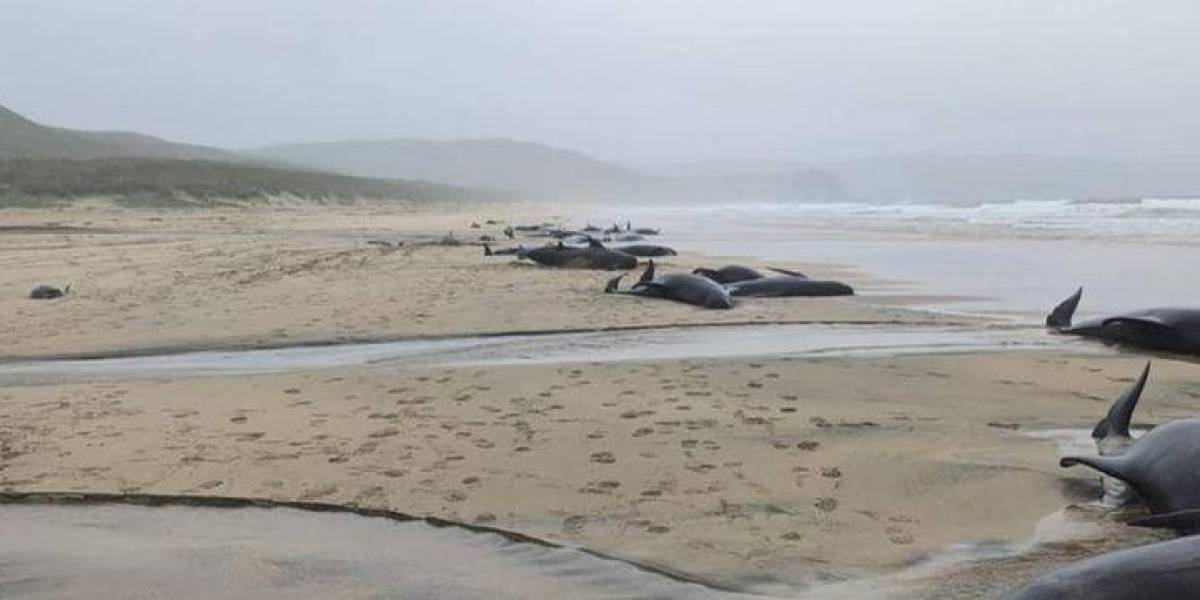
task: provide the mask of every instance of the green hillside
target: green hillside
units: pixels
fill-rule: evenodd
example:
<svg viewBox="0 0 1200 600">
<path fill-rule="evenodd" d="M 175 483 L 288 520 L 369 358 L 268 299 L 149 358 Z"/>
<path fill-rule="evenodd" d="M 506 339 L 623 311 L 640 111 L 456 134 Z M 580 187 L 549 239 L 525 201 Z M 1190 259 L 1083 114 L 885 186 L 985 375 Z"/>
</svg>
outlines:
<svg viewBox="0 0 1200 600">
<path fill-rule="evenodd" d="M 239 160 L 238 156 L 230 152 L 201 146 L 174 143 L 150 136 L 133 133 L 81 131 L 46 126 L 34 122 L 0 105 L 0 160 L 27 158 L 44 159 L 89 159 L 126 157 L 176 159 Z"/>
<path fill-rule="evenodd" d="M 0 161 L 0 207 L 52 204 L 83 197 L 107 197 L 126 204 L 165 206 L 205 205 L 232 201 L 253 203 L 274 197 L 291 197 L 302 200 L 332 202 L 371 200 L 426 202 L 482 199 L 476 192 L 450 186 L 414 181 L 373 179 L 247 164 L 210 161 L 118 158 L 83 160 L 20 159 Z"/>
</svg>

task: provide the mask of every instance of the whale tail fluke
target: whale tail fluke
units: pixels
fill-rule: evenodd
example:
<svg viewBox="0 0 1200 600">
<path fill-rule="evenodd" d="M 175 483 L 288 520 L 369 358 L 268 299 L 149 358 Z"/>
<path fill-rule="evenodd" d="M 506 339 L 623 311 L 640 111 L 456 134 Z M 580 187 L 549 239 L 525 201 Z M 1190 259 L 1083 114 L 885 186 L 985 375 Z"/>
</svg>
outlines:
<svg viewBox="0 0 1200 600">
<path fill-rule="evenodd" d="M 1131 437 L 1129 428 L 1132 416 L 1146 383 L 1150 368 L 1150 362 L 1147 362 L 1136 382 L 1120 397 L 1114 403 L 1105 417 L 1101 419 L 1092 432 L 1092 438 L 1097 439 L 1102 439 L 1110 436 Z"/>
<path fill-rule="evenodd" d="M 607 283 L 605 287 L 605 293 L 617 293 L 620 281 L 626 274 L 622 274 L 617 276 L 610 279 Z"/>
<path fill-rule="evenodd" d="M 654 280 L 656 266 L 654 260 L 650 259 L 645 270 L 634 287 L 641 285 L 645 285 Z"/>
<path fill-rule="evenodd" d="M 1077 291 L 1065 300 L 1056 306 L 1046 319 L 1046 326 L 1050 328 L 1061 329 L 1065 329 L 1071 327 L 1073 316 L 1077 308 L 1082 296 L 1082 286 Z"/>
</svg>

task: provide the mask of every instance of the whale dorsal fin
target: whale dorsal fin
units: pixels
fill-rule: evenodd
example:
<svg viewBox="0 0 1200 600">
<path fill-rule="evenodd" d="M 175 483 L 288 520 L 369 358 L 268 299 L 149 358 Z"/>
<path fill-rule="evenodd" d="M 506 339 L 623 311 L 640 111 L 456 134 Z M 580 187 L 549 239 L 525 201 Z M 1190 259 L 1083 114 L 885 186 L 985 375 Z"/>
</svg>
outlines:
<svg viewBox="0 0 1200 600">
<path fill-rule="evenodd" d="M 649 260 L 645 271 L 644 271 L 636 285 L 646 285 L 652 282 L 655 278 L 655 263 L 652 259 Z"/>
<path fill-rule="evenodd" d="M 1115 401 L 1104 418 L 1100 420 L 1092 432 L 1092 438 L 1101 439 L 1112 435 L 1124 437 L 1130 437 L 1129 426 L 1135 409 L 1147 380 L 1150 368 L 1150 362 L 1147 362 L 1136 382 Z"/>
<path fill-rule="evenodd" d="M 605 289 L 605 293 L 616 293 L 618 290 L 619 284 L 621 280 L 626 274 L 622 274 L 617 276 L 610 279 L 607 283 Z"/>
<path fill-rule="evenodd" d="M 605 249 L 604 245 L 598 240 L 591 236 L 587 236 L 589 247 L 594 248 Z"/>
<path fill-rule="evenodd" d="M 1067 328 L 1071 326 L 1073 316 L 1082 297 L 1082 286 L 1076 292 L 1055 307 L 1047 317 L 1046 322 L 1047 327 L 1060 329 Z"/>
</svg>

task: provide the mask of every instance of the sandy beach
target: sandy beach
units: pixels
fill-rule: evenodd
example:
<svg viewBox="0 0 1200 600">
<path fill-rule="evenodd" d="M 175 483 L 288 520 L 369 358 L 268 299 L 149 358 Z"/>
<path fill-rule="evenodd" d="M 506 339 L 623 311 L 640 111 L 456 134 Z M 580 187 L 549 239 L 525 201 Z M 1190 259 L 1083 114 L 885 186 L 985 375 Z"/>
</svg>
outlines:
<svg viewBox="0 0 1200 600">
<path fill-rule="evenodd" d="M 1037 432 L 1089 429 L 1146 360 L 1136 355 L 1041 350 L 813 358 L 778 356 L 534 365 L 419 367 L 400 362 L 290 372 L 0 387 L 0 492 L 40 491 L 223 495 L 376 507 L 485 525 L 599 551 L 729 588 L 790 597 L 842 582 L 890 576 L 964 546 L 1025 544 L 1046 515 L 1093 500 L 1099 483 L 1090 471 L 1058 469 L 1056 443 Z M 706 311 L 670 302 L 608 296 L 599 292 L 610 273 L 546 269 L 484 256 L 478 246 L 425 245 L 451 232 L 462 241 L 500 227 L 469 228 L 473 220 L 539 221 L 555 214 L 540 206 L 473 206 L 448 208 L 318 207 L 157 213 L 93 205 L 68 210 L 6 210 L 0 231 L 2 359 L 117 355 L 162 349 L 243 348 L 500 332 L 728 323 L 988 324 L 984 319 L 910 310 L 870 297 L 888 286 L 847 264 L 771 263 L 849 282 L 866 292 L 863 298 L 747 300 L 731 311 Z M 1200 396 L 1193 364 L 1159 359 L 1138 419 L 1153 423 L 1193 414 Z M 34 304 L 24 297 L 33 283 L 73 284 L 64 301 Z M 985 597 L 1024 581 L 994 570 L 975 592 Z M 713 260 L 685 250 L 662 268 L 685 269 Z M 946 581 L 934 578 L 905 589 L 914 597 L 929 597 Z M 1096 544 L 1058 557 L 1059 562 L 1100 550 Z M 405 241 L 399 248 L 370 245 L 367 240 Z M 1049 569 L 1052 558 L 1014 573 Z"/>
</svg>

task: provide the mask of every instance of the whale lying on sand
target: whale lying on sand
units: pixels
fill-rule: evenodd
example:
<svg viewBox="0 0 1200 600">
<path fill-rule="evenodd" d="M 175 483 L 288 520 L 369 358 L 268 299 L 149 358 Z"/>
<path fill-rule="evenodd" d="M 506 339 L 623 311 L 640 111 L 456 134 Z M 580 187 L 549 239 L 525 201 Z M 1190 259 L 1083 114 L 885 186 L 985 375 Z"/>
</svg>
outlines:
<svg viewBox="0 0 1200 600">
<path fill-rule="evenodd" d="M 1071 296 L 1055 307 L 1046 320 L 1046 326 L 1060 333 L 1095 338 L 1115 343 L 1142 348 L 1190 354 L 1200 354 L 1200 308 L 1177 308 L 1173 307 L 1153 308 L 1090 320 L 1077 324 L 1072 323 L 1073 317 L 1082 296 L 1082 287 Z"/>
<path fill-rule="evenodd" d="M 38 285 L 30 291 L 29 298 L 35 300 L 48 300 L 61 298 L 67 295 L 70 290 L 70 284 L 62 289 L 47 285 Z"/>
<path fill-rule="evenodd" d="M 606 248 L 597 240 L 590 238 L 588 247 L 574 247 L 561 244 L 544 246 L 516 253 L 517 257 L 527 259 L 544 266 L 566 268 L 615 270 L 636 268 L 638 263 L 636 257 Z"/>
<path fill-rule="evenodd" d="M 1192 533 L 1200 528 L 1200 418 L 1176 420 L 1156 427 L 1136 440 L 1132 440 L 1129 430 L 1129 422 L 1148 375 L 1148 364 L 1141 376 L 1127 392 L 1112 405 L 1107 416 L 1098 423 L 1092 434 L 1101 452 L 1101 456 L 1066 456 L 1060 460 L 1061 466 L 1085 465 L 1126 484 L 1142 499 L 1151 514 L 1131 521 L 1136 526 L 1171 528 Z"/>
<path fill-rule="evenodd" d="M 842 282 L 813 280 L 802 276 L 782 275 L 784 276 L 767 277 L 736 282 L 726 286 L 732 296 L 739 297 L 799 297 L 840 296 L 853 295 L 854 291 L 852 287 Z"/>
<path fill-rule="evenodd" d="M 1012 600 L 1177 600 L 1200 599 L 1200 537 L 1190 536 L 1113 552 L 1079 562 L 1033 580 L 1029 585 L 1006 598 Z"/>
<path fill-rule="evenodd" d="M 618 290 L 619 283 L 623 275 L 611 279 L 605 289 L 606 293 L 632 295 L 673 300 L 711 309 L 728 309 L 733 307 L 733 301 L 726 289 L 712 280 L 689 273 L 673 273 L 655 277 L 655 262 L 651 259 L 641 278 L 631 289 L 624 291 Z"/>
<path fill-rule="evenodd" d="M 664 246 L 649 244 L 635 244 L 630 245 L 615 247 L 613 249 L 620 252 L 634 256 L 641 257 L 674 256 L 678 254 L 674 249 Z"/>
</svg>

